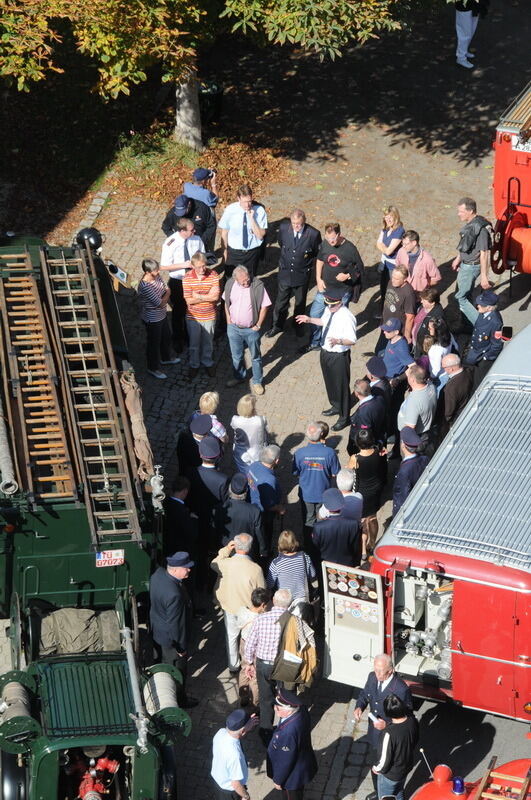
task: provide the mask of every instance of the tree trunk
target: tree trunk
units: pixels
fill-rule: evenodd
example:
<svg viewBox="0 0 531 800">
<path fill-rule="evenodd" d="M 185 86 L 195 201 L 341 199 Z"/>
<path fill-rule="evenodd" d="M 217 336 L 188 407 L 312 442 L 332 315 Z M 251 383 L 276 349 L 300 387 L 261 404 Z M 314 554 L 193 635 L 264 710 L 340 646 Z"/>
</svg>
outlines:
<svg viewBox="0 0 531 800">
<path fill-rule="evenodd" d="M 201 137 L 201 123 L 199 103 L 198 81 L 193 75 L 187 81 L 176 86 L 176 113 L 175 138 L 179 141 L 198 151 L 203 150 L 203 145 Z"/>
</svg>

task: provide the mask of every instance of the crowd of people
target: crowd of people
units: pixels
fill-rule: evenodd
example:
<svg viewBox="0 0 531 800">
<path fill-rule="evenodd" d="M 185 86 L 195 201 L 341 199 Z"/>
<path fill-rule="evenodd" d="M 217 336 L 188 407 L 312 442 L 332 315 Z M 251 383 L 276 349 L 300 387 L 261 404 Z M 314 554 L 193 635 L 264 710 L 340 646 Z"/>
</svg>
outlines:
<svg viewBox="0 0 531 800">
<path fill-rule="evenodd" d="M 323 239 L 298 208 L 280 225 L 278 286 L 269 338 L 286 327 L 289 299 L 295 296 L 294 331 L 301 339 L 308 324 L 311 331 L 300 352 L 317 349 L 329 406 L 321 412 L 324 418 L 337 417 L 333 432 L 349 427 L 346 462 L 342 466 L 335 450 L 327 444 L 330 428 L 326 419 L 307 422 L 305 443 L 290 456 L 292 473 L 298 481 L 300 523 L 289 530 L 283 524 L 287 501 L 276 471 L 285 454 L 270 439 L 267 420 L 258 411 L 257 395 L 264 394 L 260 341 L 271 298 L 256 274 L 268 225 L 264 207 L 254 201 L 249 185 L 240 186 L 237 201 L 227 206 L 218 224 L 223 244 L 223 276 L 211 268 L 212 224 L 217 197 L 212 173 L 196 169 L 189 199 L 180 195 L 164 221 L 173 227 L 163 245 L 160 264 L 146 258 L 138 291 L 147 332 L 148 371 L 158 380 L 166 377 L 160 366 L 176 363 L 170 344 L 181 354 L 187 340 L 190 378 L 202 367 L 214 378 L 212 352 L 215 329 L 227 336 L 235 376 L 226 384 L 233 388 L 246 379 L 244 351 L 249 348 L 252 364 L 251 393 L 243 394 L 228 425 L 218 419 L 219 393 L 205 392 L 178 441 L 179 474 L 166 501 L 166 565 L 153 574 L 150 587 L 152 635 L 160 658 L 178 666 L 183 674 L 180 704 L 190 708 L 198 702 L 188 693 L 187 667 L 191 620 L 203 591 L 213 589 L 225 624 L 228 670 L 238 681 L 241 708 L 231 712 L 213 742 L 212 780 L 218 797 L 248 800 L 247 768 L 240 740 L 256 726 L 267 751 L 268 773 L 276 788 L 299 797 L 316 770 L 304 693 L 317 675 L 316 635 L 322 623 L 321 562 L 368 569 L 379 534 L 378 516 L 389 481 L 396 516 L 437 448 L 503 346 L 502 321 L 488 278 L 490 229 L 470 197 L 457 203 L 462 227 L 453 269 L 457 271 L 456 299 L 463 316 L 461 333 L 470 326 L 470 341 L 461 352 L 446 319 L 437 286 L 442 277 L 432 256 L 421 247 L 419 233 L 403 228 L 397 207 L 388 207 L 375 245 L 380 254 L 381 323 L 379 340 L 362 373 L 351 384 L 350 353 L 357 340 L 355 318 L 348 306 L 360 298 L 364 266 L 356 246 L 342 235 L 339 223 L 326 224 Z M 374 800 L 393 793 L 401 800 L 418 733 L 408 688 L 394 672 L 390 657 L 382 654 L 358 699 L 355 718 L 370 705 L 369 737 L 373 748 Z M 314 265 L 317 290 L 308 315 L 304 312 Z M 473 302 L 472 292 L 479 277 L 482 290 Z M 167 321 L 167 303 L 172 305 L 172 333 Z M 160 270 L 170 271 L 169 288 L 161 278 Z M 197 220 L 209 222 L 197 236 Z M 223 466 L 232 454 L 232 469 Z"/>
</svg>

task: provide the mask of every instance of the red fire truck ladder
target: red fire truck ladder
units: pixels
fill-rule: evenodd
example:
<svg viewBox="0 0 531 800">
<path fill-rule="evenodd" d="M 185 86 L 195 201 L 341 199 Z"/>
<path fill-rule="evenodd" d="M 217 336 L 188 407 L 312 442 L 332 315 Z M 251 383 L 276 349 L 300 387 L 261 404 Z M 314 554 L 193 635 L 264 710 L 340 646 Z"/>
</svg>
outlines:
<svg viewBox="0 0 531 800">
<path fill-rule="evenodd" d="M 531 767 L 528 771 L 526 776 L 522 777 L 518 777 L 500 772 L 494 768 L 497 758 L 495 755 L 489 763 L 486 774 L 483 777 L 478 785 L 476 796 L 477 800 L 503 800 L 503 798 L 511 798 L 511 800 L 526 800 L 530 792 L 531 776 Z"/>
<path fill-rule="evenodd" d="M 108 345 L 105 327 L 99 315 L 92 266 L 81 251 L 76 257 L 49 258 L 45 249 L 41 249 L 41 265 L 50 311 L 63 364 L 63 379 L 65 383 L 66 411 L 70 418 L 75 432 L 87 508 L 93 536 L 93 546 L 100 550 L 112 545 L 129 541 L 141 541 L 141 532 L 135 502 L 130 463 L 124 440 L 124 429 L 127 437 L 128 428 L 112 350 Z"/>
<path fill-rule="evenodd" d="M 49 502 L 56 499 L 77 499 L 76 483 L 71 463 L 57 386 L 58 382 L 37 283 L 28 252 L 10 255 L 0 256 L 0 306 L 6 398 L 12 398 L 6 410 L 7 420 L 13 431 L 13 438 L 19 457 L 21 487 L 29 494 L 30 500 Z"/>
</svg>

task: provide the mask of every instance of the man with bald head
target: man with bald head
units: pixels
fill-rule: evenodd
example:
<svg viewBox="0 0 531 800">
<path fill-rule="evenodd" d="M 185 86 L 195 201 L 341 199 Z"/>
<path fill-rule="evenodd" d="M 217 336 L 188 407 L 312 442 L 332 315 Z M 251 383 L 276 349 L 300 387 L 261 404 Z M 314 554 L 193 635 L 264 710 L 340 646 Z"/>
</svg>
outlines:
<svg viewBox="0 0 531 800">
<path fill-rule="evenodd" d="M 293 209 L 289 219 L 283 220 L 280 224 L 278 236 L 278 243 L 280 247 L 280 254 L 278 272 L 278 290 L 273 315 L 272 328 L 266 333 L 266 337 L 273 337 L 282 331 L 286 320 L 291 295 L 295 300 L 294 317 L 304 313 L 306 305 L 306 298 L 311 275 L 322 239 L 320 232 L 315 228 L 307 223 L 304 211 L 300 209 Z M 296 324 L 295 329 L 297 336 L 303 336 L 303 330 Z"/>
<path fill-rule="evenodd" d="M 384 700 L 392 693 L 402 700 L 410 714 L 413 707 L 410 689 L 404 681 L 395 673 L 391 657 L 387 654 L 378 654 L 374 660 L 374 670 L 369 674 L 366 684 L 359 694 L 354 712 L 354 718 L 357 723 L 368 705 L 369 709 L 369 720 L 368 737 L 373 751 L 372 756 L 373 764 L 377 764 L 378 749 L 382 733 L 390 721 L 384 713 Z M 378 800 L 377 784 L 377 776 L 371 770 L 374 786 L 374 791 L 366 796 L 365 800 Z"/>
<path fill-rule="evenodd" d="M 448 379 L 439 394 L 435 418 L 438 431 L 438 440 L 442 441 L 466 405 L 473 391 L 473 377 L 471 371 L 463 368 L 459 355 L 451 353 L 442 357 L 442 366 Z"/>
</svg>

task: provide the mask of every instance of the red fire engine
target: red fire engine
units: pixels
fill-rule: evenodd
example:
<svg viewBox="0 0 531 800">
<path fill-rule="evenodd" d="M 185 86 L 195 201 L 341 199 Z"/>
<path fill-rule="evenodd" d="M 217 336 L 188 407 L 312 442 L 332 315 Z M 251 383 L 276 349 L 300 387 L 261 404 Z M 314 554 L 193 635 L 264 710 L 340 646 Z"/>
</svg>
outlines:
<svg viewBox="0 0 531 800">
<path fill-rule="evenodd" d="M 531 758 L 514 760 L 499 766 L 495 766 L 497 759 L 495 755 L 490 761 L 487 771 L 481 780 L 471 783 L 466 782 L 460 777 L 454 777 L 452 771 L 447 765 L 441 764 L 435 767 L 432 774 L 433 780 L 422 786 L 412 795 L 411 800 L 462 800 L 531 800 Z"/>
<path fill-rule="evenodd" d="M 397 670 L 419 696 L 453 700 L 464 706 L 531 722 L 531 471 L 531 324 L 505 348 L 440 447 L 377 546 L 370 571 L 324 562 L 323 571 L 325 602 L 325 676 L 353 686 L 363 686 L 377 654 L 387 651 L 393 658 Z"/>
<path fill-rule="evenodd" d="M 497 127 L 495 140 L 493 144 L 495 153 L 493 193 L 496 218 L 495 234 L 491 262 L 493 271 L 499 274 L 510 268 L 523 273 L 531 273 L 531 82 L 523 91 L 503 114 Z"/>
</svg>

